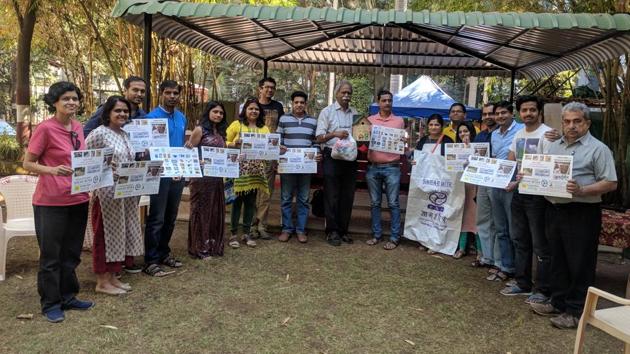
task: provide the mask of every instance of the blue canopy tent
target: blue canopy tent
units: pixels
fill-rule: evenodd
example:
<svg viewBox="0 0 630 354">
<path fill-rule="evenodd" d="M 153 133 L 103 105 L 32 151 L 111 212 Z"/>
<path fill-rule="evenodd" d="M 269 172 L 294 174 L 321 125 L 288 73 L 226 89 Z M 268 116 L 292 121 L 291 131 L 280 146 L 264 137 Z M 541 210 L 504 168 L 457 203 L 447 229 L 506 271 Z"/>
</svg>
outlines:
<svg viewBox="0 0 630 354">
<path fill-rule="evenodd" d="M 448 112 L 451 105 L 456 101 L 443 91 L 429 76 L 423 75 L 415 81 L 393 96 L 393 106 L 392 110 L 395 115 L 402 117 L 427 117 L 435 113 L 440 114 L 446 120 L 448 120 Z M 475 108 L 466 106 L 467 113 L 465 117 L 469 120 L 479 120 L 481 117 L 481 111 Z M 370 107 L 370 114 L 374 114 L 378 113 L 379 108 L 377 103 L 373 103 Z"/>
</svg>

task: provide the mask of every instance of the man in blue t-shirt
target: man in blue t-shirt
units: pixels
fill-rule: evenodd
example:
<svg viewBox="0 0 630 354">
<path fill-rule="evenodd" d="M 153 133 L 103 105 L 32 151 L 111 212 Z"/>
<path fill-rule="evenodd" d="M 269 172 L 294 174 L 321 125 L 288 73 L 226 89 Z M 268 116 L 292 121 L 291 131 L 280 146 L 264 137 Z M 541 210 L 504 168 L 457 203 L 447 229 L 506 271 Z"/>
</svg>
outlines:
<svg viewBox="0 0 630 354">
<path fill-rule="evenodd" d="M 162 269 L 160 265 L 166 265 L 173 268 L 180 268 L 183 264 L 170 254 L 169 243 L 172 235 L 185 182 L 180 178 L 160 178 L 160 184 L 159 193 L 150 196 L 150 208 L 145 228 L 145 267 L 143 271 L 150 276 L 160 277 L 169 274 Z M 160 118 L 168 120 L 169 142 L 171 147 L 183 147 L 184 143 L 187 120 L 183 113 L 176 108 L 180 101 L 181 86 L 173 80 L 166 80 L 159 86 L 159 95 L 161 104 L 144 117 L 148 119 Z"/>
</svg>

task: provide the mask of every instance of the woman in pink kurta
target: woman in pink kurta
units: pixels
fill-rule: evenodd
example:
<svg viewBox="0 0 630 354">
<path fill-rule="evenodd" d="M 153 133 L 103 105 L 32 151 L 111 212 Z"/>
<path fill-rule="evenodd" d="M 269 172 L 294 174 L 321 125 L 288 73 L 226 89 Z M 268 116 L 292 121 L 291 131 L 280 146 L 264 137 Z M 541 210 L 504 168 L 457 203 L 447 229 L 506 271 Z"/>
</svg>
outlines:
<svg viewBox="0 0 630 354">
<path fill-rule="evenodd" d="M 476 195 L 476 186 L 471 184 L 465 184 L 465 201 L 463 211 L 462 223 L 459 241 L 459 246 L 453 257 L 457 259 L 463 257 L 466 253 L 468 241 L 468 236 L 472 234 L 475 236 L 477 250 L 480 250 L 480 241 L 477 235 L 476 218 L 476 204 L 474 199 Z M 457 130 L 456 142 L 468 144 L 473 141 L 476 135 L 476 131 L 472 124 L 468 122 L 462 122 L 459 126 Z"/>
</svg>

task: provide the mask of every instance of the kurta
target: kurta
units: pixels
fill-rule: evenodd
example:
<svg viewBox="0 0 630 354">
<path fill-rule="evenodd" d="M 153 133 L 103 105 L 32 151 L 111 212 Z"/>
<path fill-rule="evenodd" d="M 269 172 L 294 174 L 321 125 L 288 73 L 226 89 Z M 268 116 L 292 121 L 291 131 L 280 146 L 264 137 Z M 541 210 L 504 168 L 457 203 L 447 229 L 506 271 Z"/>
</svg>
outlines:
<svg viewBox="0 0 630 354">
<path fill-rule="evenodd" d="M 93 192 L 92 198 L 99 202 L 104 230 L 106 262 L 121 262 L 125 260 L 125 256 L 137 256 L 143 254 L 144 248 L 138 210 L 140 196 L 114 199 L 114 186 L 99 189 Z M 110 147 L 114 149 L 112 162 L 117 163 L 134 161 L 134 152 L 128 134 L 124 131 L 116 132 L 105 126 L 100 126 L 91 132 L 86 141 L 88 149 L 94 149 Z"/>
</svg>

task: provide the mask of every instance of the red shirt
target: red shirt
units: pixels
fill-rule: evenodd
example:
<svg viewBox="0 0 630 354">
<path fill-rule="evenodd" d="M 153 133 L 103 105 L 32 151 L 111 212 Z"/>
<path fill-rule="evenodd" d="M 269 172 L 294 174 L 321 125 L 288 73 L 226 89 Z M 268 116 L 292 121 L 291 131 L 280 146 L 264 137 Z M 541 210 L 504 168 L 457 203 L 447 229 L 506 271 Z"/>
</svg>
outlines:
<svg viewBox="0 0 630 354">
<path fill-rule="evenodd" d="M 50 117 L 37 126 L 29 142 L 28 152 L 38 157 L 38 163 L 41 165 L 55 167 L 61 165 L 65 165 L 71 168 L 71 153 L 74 149 L 71 139 L 71 135 L 58 120 Z M 48 174 L 42 174 L 39 177 L 32 201 L 33 205 L 42 206 L 66 206 L 79 204 L 89 201 L 89 193 L 80 193 L 71 195 L 71 190 L 72 176 L 56 176 Z M 71 120 L 71 129 L 76 133 L 81 144 L 78 150 L 82 150 L 86 149 L 82 126 L 77 120 Z"/>
<path fill-rule="evenodd" d="M 392 114 L 386 118 L 381 117 L 379 113 L 368 117 L 368 121 L 373 125 L 388 127 L 389 128 L 404 129 L 404 121 L 403 119 Z M 400 160 L 401 155 L 397 154 L 370 150 L 368 152 L 368 161 L 375 163 L 383 163 L 396 162 Z"/>
</svg>

